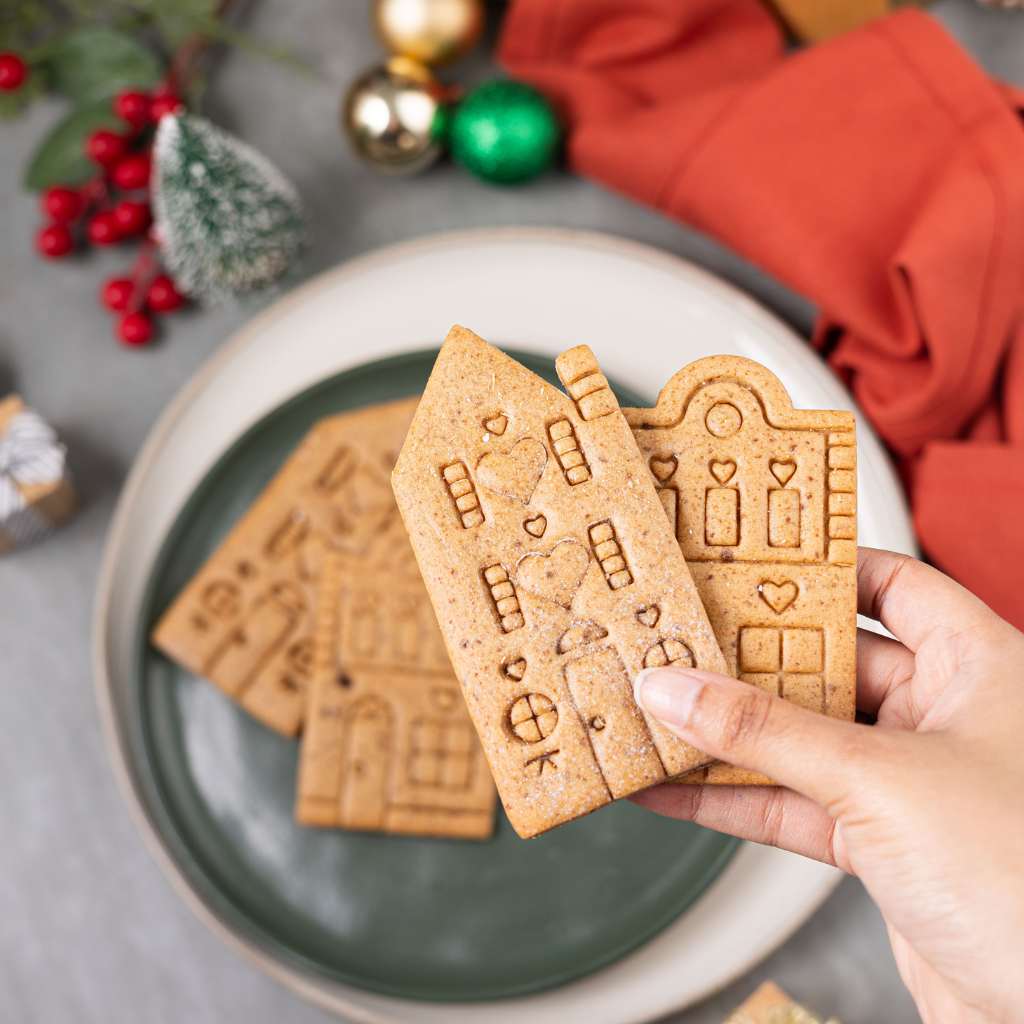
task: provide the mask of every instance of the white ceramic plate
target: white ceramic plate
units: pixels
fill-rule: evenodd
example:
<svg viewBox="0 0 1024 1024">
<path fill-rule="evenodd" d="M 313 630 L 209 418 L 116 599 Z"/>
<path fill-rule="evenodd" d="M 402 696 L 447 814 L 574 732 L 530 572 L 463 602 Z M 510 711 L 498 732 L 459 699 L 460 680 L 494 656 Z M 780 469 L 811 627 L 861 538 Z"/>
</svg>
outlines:
<svg viewBox="0 0 1024 1024">
<path fill-rule="evenodd" d="M 319 276 L 257 317 L 210 359 L 165 411 L 143 448 L 127 481 L 110 533 L 96 603 L 94 660 L 99 702 L 116 771 L 150 845 L 184 898 L 207 924 L 265 969 L 308 998 L 359 1021 L 520 1022 L 525 1011 L 533 1024 L 627 1024 L 657 1017 L 703 998 L 755 965 L 806 920 L 839 880 L 837 871 L 763 846 L 745 845 L 704 895 L 672 925 L 633 954 L 590 976 L 548 992 L 483 1005 L 414 1003 L 313 979 L 272 958 L 220 920 L 192 889 L 165 849 L 140 786 L 127 721 L 133 677 L 133 648 L 142 596 L 159 547 L 188 496 L 226 448 L 259 418 L 316 381 L 366 361 L 437 344 L 455 320 L 497 343 L 550 356 L 579 341 L 591 344 L 607 374 L 650 400 L 681 365 L 709 353 L 736 353 L 761 361 L 782 379 L 798 408 L 855 408 L 849 395 L 806 344 L 772 315 L 729 285 L 679 259 L 635 243 L 591 233 L 536 229 L 513 229 L 444 234 L 380 250 Z M 859 527 L 861 544 L 913 552 L 915 544 L 901 491 L 882 448 L 863 418 L 859 422 Z M 703 936 L 680 956 L 685 936 Z"/>
</svg>

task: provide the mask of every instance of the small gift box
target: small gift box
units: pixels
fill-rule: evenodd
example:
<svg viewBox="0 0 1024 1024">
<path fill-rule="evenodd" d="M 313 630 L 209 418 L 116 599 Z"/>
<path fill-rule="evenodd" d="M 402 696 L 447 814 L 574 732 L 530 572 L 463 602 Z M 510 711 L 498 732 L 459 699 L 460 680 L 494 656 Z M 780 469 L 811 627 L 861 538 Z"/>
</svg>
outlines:
<svg viewBox="0 0 1024 1024">
<path fill-rule="evenodd" d="M 761 985 L 727 1020 L 724 1024 L 841 1024 L 835 1017 L 824 1021 L 797 1004 L 782 990 L 770 980 Z"/>
<path fill-rule="evenodd" d="M 53 429 L 35 412 L 27 408 L 19 396 L 13 395 L 0 400 L 0 554 L 37 539 L 70 517 L 75 507 L 75 495 L 66 469 L 66 450 Z"/>
</svg>

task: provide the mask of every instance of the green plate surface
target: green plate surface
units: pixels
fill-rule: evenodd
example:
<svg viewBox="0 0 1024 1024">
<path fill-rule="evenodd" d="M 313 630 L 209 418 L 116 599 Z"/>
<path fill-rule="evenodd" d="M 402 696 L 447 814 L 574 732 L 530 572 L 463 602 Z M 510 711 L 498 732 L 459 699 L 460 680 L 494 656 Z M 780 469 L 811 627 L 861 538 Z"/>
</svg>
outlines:
<svg viewBox="0 0 1024 1024">
<path fill-rule="evenodd" d="M 735 841 L 691 825 L 667 820 L 621 802 L 531 841 L 519 840 L 499 809 L 495 837 L 486 843 L 408 838 L 302 829 L 291 819 L 298 745 L 263 728 L 210 685 L 173 665 L 147 645 L 149 627 L 236 521 L 315 421 L 342 410 L 420 392 L 437 352 L 421 351 L 347 370 L 292 399 L 254 425 L 214 466 L 181 512 L 157 560 L 140 622 L 134 740 L 141 752 L 143 786 L 164 842 L 195 890 L 224 923 L 278 959 L 314 975 L 410 999 L 459 1000 L 503 998 L 561 984 L 614 961 L 667 926 L 711 883 L 736 849 Z M 552 362 L 516 352 L 517 359 L 554 381 Z M 622 399 L 640 404 L 620 388 Z"/>
</svg>

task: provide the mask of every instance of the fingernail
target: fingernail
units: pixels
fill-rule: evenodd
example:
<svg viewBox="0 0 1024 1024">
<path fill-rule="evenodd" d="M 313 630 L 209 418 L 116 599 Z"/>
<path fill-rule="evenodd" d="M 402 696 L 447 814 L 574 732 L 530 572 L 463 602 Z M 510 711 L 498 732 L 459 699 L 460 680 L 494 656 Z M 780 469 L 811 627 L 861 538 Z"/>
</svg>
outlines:
<svg viewBox="0 0 1024 1024">
<path fill-rule="evenodd" d="M 634 683 L 634 694 L 636 702 L 649 714 L 667 724 L 683 726 L 689 721 L 692 709 L 704 684 L 704 680 L 681 669 L 669 668 L 643 669 L 637 676 Z"/>
</svg>

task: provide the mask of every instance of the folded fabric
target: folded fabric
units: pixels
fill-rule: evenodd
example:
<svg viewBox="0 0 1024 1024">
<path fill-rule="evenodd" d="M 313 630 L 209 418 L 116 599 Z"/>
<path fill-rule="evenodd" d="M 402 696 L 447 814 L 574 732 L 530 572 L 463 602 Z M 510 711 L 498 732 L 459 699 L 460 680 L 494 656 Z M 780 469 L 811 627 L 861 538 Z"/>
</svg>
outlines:
<svg viewBox="0 0 1024 1024">
<path fill-rule="evenodd" d="M 1024 592 L 1013 577 L 1024 562 L 1024 532 L 1016 526 L 1024 498 L 1024 131 L 1016 109 L 1022 94 L 992 81 L 933 18 L 908 9 L 787 57 L 774 19 L 754 0 L 514 0 L 506 19 L 498 53 L 510 72 L 544 90 L 562 110 L 568 126 L 567 156 L 571 168 L 714 235 L 815 302 L 822 312 L 814 337 L 900 462 L 924 553 L 1019 626 L 1024 626 Z"/>
</svg>

